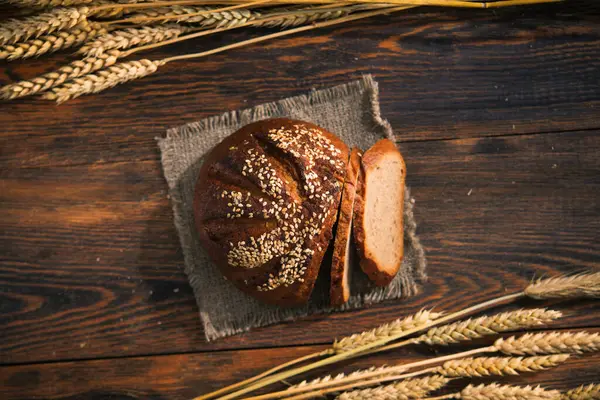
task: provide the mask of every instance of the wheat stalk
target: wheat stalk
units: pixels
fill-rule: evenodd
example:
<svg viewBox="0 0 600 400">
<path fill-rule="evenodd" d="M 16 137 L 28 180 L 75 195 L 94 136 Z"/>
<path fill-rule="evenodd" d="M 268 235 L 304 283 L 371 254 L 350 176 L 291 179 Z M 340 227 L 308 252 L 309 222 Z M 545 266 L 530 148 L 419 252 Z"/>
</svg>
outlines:
<svg viewBox="0 0 600 400">
<path fill-rule="evenodd" d="M 566 353 L 579 353 L 598 350 L 600 346 L 600 335 L 585 332 L 571 333 L 563 333 L 551 332 L 549 333 L 527 334 L 517 338 L 499 339 L 491 346 L 479 348 L 463 352 L 415 362 L 411 363 L 388 367 L 379 371 L 365 373 L 359 377 L 346 377 L 333 382 L 325 382 L 319 383 L 309 388 L 298 388 L 281 392 L 276 392 L 248 398 L 254 400 L 263 400 L 275 398 L 289 394 L 294 394 L 311 390 L 311 392 L 292 397 L 289 399 L 307 399 L 327 393 L 337 391 L 340 387 L 347 388 L 349 384 L 354 385 L 355 381 L 374 378 L 373 382 L 394 379 L 408 378 L 427 373 L 439 373 L 444 371 L 443 367 L 423 369 L 402 375 L 395 374 L 410 370 L 483 353 L 502 352 L 511 355 L 536 354 L 556 354 L 563 353 L 559 357 L 551 358 L 543 358 L 521 361 L 523 366 L 533 369 L 536 361 L 541 369 L 544 364 L 549 367 L 561 361 Z M 388 377 L 381 377 L 384 373 Z M 513 360 L 513 365 L 518 362 Z M 493 372 L 491 366 L 489 372 Z"/>
<path fill-rule="evenodd" d="M 113 65 L 105 69 L 84 76 L 80 78 L 76 78 L 42 95 L 44 99 L 57 101 L 59 104 L 68 100 L 73 99 L 85 94 L 97 93 L 122 83 L 148 76 L 156 71 L 158 67 L 164 64 L 162 60 L 155 61 L 144 59 L 134 61 L 124 62 Z"/>
<path fill-rule="evenodd" d="M 503 353 L 511 355 L 528 355 L 547 354 L 570 353 L 578 353 L 591 352 L 600 350 L 600 336 L 598 333 L 578 332 L 574 333 L 570 332 L 549 332 L 535 334 L 529 333 L 519 337 L 499 338 L 494 344 L 494 348 Z"/>
<path fill-rule="evenodd" d="M 38 8 L 61 7 L 68 7 L 82 5 L 90 4 L 96 1 L 94 0 L 8 0 L 8 2 L 17 6 L 25 8 Z"/>
<path fill-rule="evenodd" d="M 259 19 L 254 22 L 251 26 L 260 27 L 277 27 L 284 28 L 293 27 L 319 21 L 336 19 L 349 14 L 355 11 L 365 9 L 363 6 L 349 6 L 328 9 L 318 8 L 312 8 L 296 10 L 283 10 L 279 9 L 272 12 L 263 14 L 264 22 Z"/>
<path fill-rule="evenodd" d="M 10 60 L 31 58 L 80 45 L 88 40 L 100 35 L 106 34 L 108 31 L 99 24 L 93 23 L 89 23 L 86 21 L 72 29 L 38 37 L 37 39 L 33 39 L 12 45 L 8 45 L 0 46 L 0 59 L 5 59 Z"/>
<path fill-rule="evenodd" d="M 440 389 L 448 383 L 451 379 L 437 375 L 433 375 L 427 377 L 415 379 L 409 379 L 388 385 L 373 388 L 344 392 L 336 398 L 339 400 L 401 400 L 422 398 L 431 392 Z"/>
<path fill-rule="evenodd" d="M 414 343 L 425 343 L 431 345 L 446 345 L 476 339 L 485 336 L 497 334 L 503 332 L 529 328 L 545 324 L 561 317 L 562 313 L 553 310 L 539 309 L 531 309 L 529 310 L 519 310 L 513 311 L 461 321 L 429 329 L 425 334 L 415 339 Z"/>
<path fill-rule="evenodd" d="M 99 19 L 105 19 L 118 18 L 124 15 L 127 10 L 123 7 L 119 7 L 118 3 L 108 0 L 95 0 L 91 5 L 92 7 L 89 16 Z M 99 6 L 101 5 L 114 5 L 110 8 L 100 9 L 94 6 Z"/>
<path fill-rule="evenodd" d="M 128 16 L 128 20 L 137 21 L 160 19 L 164 21 L 170 21 L 183 22 L 191 24 L 198 24 L 204 27 L 212 27 L 219 28 L 239 25 L 256 18 L 261 17 L 260 13 L 246 9 L 241 9 L 226 11 L 209 12 L 212 10 L 217 10 L 216 8 L 200 6 L 191 6 L 173 5 L 173 6 L 144 9 L 132 14 Z"/>
<path fill-rule="evenodd" d="M 434 372 L 447 377 L 481 377 L 495 375 L 501 376 L 508 375 L 518 375 L 522 372 L 535 372 L 545 370 L 554 367 L 567 361 L 571 355 L 567 354 L 554 354 L 556 355 L 525 357 L 485 357 L 469 358 L 447 361 L 441 366 L 436 368 Z"/>
<path fill-rule="evenodd" d="M 60 85 L 67 81 L 90 73 L 114 64 L 117 60 L 120 54 L 118 50 L 112 50 L 97 57 L 89 57 L 82 60 L 77 60 L 52 72 L 47 73 L 30 80 L 26 80 L 0 87 L 0 99 L 14 99 L 39 93 Z"/>
<path fill-rule="evenodd" d="M 140 45 L 155 43 L 177 37 L 189 29 L 178 25 L 164 25 L 166 26 L 133 28 L 111 32 L 98 37 L 93 41 L 80 48 L 78 52 L 87 56 L 96 56 L 105 52 L 111 49 L 125 49 Z"/>
<path fill-rule="evenodd" d="M 387 369 L 386 365 L 381 367 L 371 367 L 367 369 L 359 370 L 354 371 L 348 374 L 341 373 L 334 376 L 328 375 L 314 379 L 310 381 L 305 380 L 297 384 L 291 386 L 286 390 L 290 391 L 299 388 L 310 388 L 325 382 L 336 382 L 346 378 L 352 378 L 361 377 L 367 374 L 374 372 L 383 372 Z"/>
<path fill-rule="evenodd" d="M 600 400 L 600 384 L 591 384 L 589 385 L 583 385 L 576 388 L 568 391 L 562 394 L 561 399 L 564 400 Z"/>
<path fill-rule="evenodd" d="M 334 341 L 333 348 L 337 353 L 343 353 L 369 344 L 378 341 L 396 336 L 410 330 L 427 327 L 435 320 L 441 317 L 442 314 L 426 310 L 422 310 L 414 315 L 387 323 L 379 326 L 371 330 L 345 337 L 338 341 Z"/>
<path fill-rule="evenodd" d="M 5 23 L 0 26 L 0 45 L 9 44 L 13 44 L 34 37 L 39 37 L 40 35 L 47 34 L 57 31 L 71 28 L 85 21 L 90 8 L 84 7 L 78 8 L 57 8 L 41 14 L 21 19 L 14 19 Z"/>
<path fill-rule="evenodd" d="M 501 385 L 494 383 L 486 385 L 482 384 L 477 386 L 469 385 L 454 397 L 464 400 L 551 400 L 560 398 L 560 393 L 556 390 L 547 390 L 540 387 L 525 386 L 525 387 Z"/>
<path fill-rule="evenodd" d="M 556 277 L 542 280 L 538 280 L 528 286 L 524 291 L 527 296 L 537 299 L 574 298 L 600 298 L 600 271 L 599 273 L 577 274 L 579 275 Z"/>
</svg>

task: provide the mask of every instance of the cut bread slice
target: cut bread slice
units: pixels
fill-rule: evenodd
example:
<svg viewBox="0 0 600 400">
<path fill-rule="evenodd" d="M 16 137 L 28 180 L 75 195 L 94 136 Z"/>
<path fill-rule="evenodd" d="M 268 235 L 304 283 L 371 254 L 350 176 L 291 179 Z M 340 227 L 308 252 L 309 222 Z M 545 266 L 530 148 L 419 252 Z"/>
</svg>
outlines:
<svg viewBox="0 0 600 400">
<path fill-rule="evenodd" d="M 360 160 L 362 153 L 359 149 L 353 147 L 347 167 L 346 175 L 341 199 L 335 236 L 331 270 L 330 302 L 332 306 L 340 306 L 347 302 L 350 296 L 351 262 L 351 258 L 354 251 L 351 247 L 352 221 L 354 205 L 360 169 Z"/>
<path fill-rule="evenodd" d="M 364 153 L 361 164 L 361 172 L 355 204 L 353 222 L 353 233 L 359 255 L 361 268 L 376 285 L 384 286 L 390 283 L 399 271 L 403 257 L 404 245 L 403 219 L 406 167 L 402 156 L 393 142 L 387 139 L 382 139 Z"/>
</svg>

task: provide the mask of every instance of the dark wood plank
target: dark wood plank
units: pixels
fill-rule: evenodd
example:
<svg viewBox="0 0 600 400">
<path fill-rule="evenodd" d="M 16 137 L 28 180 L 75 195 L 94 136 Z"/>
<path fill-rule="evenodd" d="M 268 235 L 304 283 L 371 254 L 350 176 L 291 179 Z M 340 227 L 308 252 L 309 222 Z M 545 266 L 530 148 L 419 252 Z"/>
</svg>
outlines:
<svg viewBox="0 0 600 400">
<path fill-rule="evenodd" d="M 402 145 L 408 168 L 408 184 L 413 188 L 420 234 L 428 253 L 430 279 L 420 296 L 408 300 L 388 303 L 357 312 L 320 316 L 267 328 L 212 343 L 205 343 L 192 294 L 182 270 L 183 261 L 158 161 L 3 170 L 0 180 L 0 348 L 0 362 L 5 364 L 132 355 L 139 355 L 321 343 L 427 307 L 453 310 L 523 287 L 533 276 L 596 269 L 600 249 L 600 136 L 594 131 L 568 133 L 406 143 Z M 571 315 L 554 326 L 598 326 L 600 303 L 589 301 L 561 306 Z"/>
<path fill-rule="evenodd" d="M 153 399 L 177 399 L 186 400 L 249 377 L 257 373 L 299 356 L 322 350 L 324 346 L 308 346 L 304 347 L 216 352 L 208 353 L 55 363 L 5 367 L 0 367 L 0 394 L 4 400 L 29 399 Z M 498 382 L 515 385 L 540 384 L 553 389 L 566 390 L 582 384 L 597 383 L 600 375 L 600 354 L 588 354 L 570 359 L 567 363 L 556 368 L 535 374 L 524 374 L 518 377 L 493 378 L 474 380 L 473 383 Z M 416 361 L 473 348 L 462 346 L 452 346 L 446 349 L 438 348 L 414 347 L 360 359 L 316 371 L 305 377 L 315 377 L 331 373 L 347 372 L 376 365 L 391 365 Z M 441 393 L 455 392 L 465 385 L 467 380 L 454 382 Z M 281 389 L 284 387 L 275 385 L 272 389 Z"/>
<path fill-rule="evenodd" d="M 154 76 L 96 95 L 84 97 L 58 107 L 40 100 L 22 100 L 1 105 L 0 160 L 4 168 L 16 166 L 38 166 L 154 159 L 158 157 L 154 139 L 170 127 L 233 109 L 242 108 L 346 82 L 372 72 L 381 83 L 381 107 L 403 141 L 516 134 L 598 128 L 600 100 L 600 27 L 598 20 L 600 5 L 594 0 L 578 0 L 557 4 L 497 10 L 420 9 L 399 14 L 316 31 L 206 58 L 167 65 Z M 66 54 L 0 65 L 0 82 L 29 78 L 65 63 Z M 268 32 L 260 29 L 251 33 L 234 31 L 204 40 L 192 41 L 147 55 L 154 58 L 211 48 Z"/>
</svg>

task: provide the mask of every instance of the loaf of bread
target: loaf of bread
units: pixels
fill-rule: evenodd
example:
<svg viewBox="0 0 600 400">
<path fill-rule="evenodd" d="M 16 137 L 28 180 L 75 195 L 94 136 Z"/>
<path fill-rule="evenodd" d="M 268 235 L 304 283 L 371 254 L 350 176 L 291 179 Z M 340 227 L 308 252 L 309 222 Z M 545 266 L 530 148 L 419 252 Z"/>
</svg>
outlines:
<svg viewBox="0 0 600 400">
<path fill-rule="evenodd" d="M 271 119 L 247 125 L 218 144 L 205 159 L 196 184 L 194 206 L 196 226 L 201 243 L 226 278 L 243 291 L 265 302 L 282 306 L 292 306 L 306 303 L 311 294 L 325 252 L 332 238 L 332 227 L 336 219 L 349 155 L 348 147 L 335 135 L 310 123 L 285 119 Z"/>
</svg>

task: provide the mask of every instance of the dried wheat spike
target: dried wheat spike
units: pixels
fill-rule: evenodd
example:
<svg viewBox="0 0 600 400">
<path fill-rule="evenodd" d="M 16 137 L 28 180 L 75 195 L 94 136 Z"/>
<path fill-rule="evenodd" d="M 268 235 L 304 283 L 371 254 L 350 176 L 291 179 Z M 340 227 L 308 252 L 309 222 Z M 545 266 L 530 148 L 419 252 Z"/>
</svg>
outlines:
<svg viewBox="0 0 600 400">
<path fill-rule="evenodd" d="M 370 373 L 375 372 L 383 372 L 390 367 L 383 366 L 381 367 L 371 367 L 367 369 L 359 370 L 354 371 L 348 374 L 341 373 L 335 376 L 329 375 L 318 378 L 308 381 L 303 381 L 297 384 L 291 386 L 286 390 L 290 390 L 302 387 L 307 387 L 314 386 L 321 383 L 337 381 L 342 379 L 356 377 Z"/>
<path fill-rule="evenodd" d="M 112 50 L 97 57 L 91 57 L 81 60 L 77 60 L 52 72 L 41 75 L 31 80 L 26 80 L 0 87 L 0 99 L 14 99 L 42 92 L 62 84 L 66 81 L 74 78 L 82 76 L 114 64 L 117 60 L 119 56 L 118 50 Z"/>
<path fill-rule="evenodd" d="M 541 309 L 532 309 L 528 310 L 519 310 L 513 311 L 461 321 L 429 329 L 426 333 L 414 340 L 431 345 L 446 345 L 474 339 L 503 332 L 529 328 L 545 324 L 561 317 L 562 313 L 553 310 Z"/>
<path fill-rule="evenodd" d="M 561 399 L 564 400 L 600 400 L 600 384 L 591 384 L 589 385 L 583 385 L 576 388 L 568 391 L 562 394 Z"/>
<path fill-rule="evenodd" d="M 487 357 L 467 358 L 448 361 L 434 371 L 444 376 L 451 377 L 480 377 L 496 375 L 500 376 L 509 375 L 518 375 L 523 372 L 533 372 L 540 371 L 554 367 L 567 361 L 570 355 L 566 354 L 555 354 L 557 355 L 526 357 Z"/>
<path fill-rule="evenodd" d="M 78 8 L 58 8 L 33 16 L 21 19 L 14 19 L 7 22 L 0 26 L 0 45 L 17 43 L 31 38 L 61 30 L 68 29 L 80 24 L 86 20 L 90 8 L 84 7 Z"/>
<path fill-rule="evenodd" d="M 33 8 L 38 8 L 61 7 L 68 7 L 82 5 L 90 4 L 94 2 L 94 0 L 8 0 L 8 2 L 15 5 L 20 7 Z"/>
<path fill-rule="evenodd" d="M 184 6 L 176 5 L 172 6 L 143 9 L 129 15 L 128 18 L 144 18 L 167 17 L 174 17 L 163 21 L 166 23 L 173 22 L 184 22 L 190 24 L 197 24 L 209 28 L 217 28 L 232 27 L 260 17 L 260 13 L 246 9 L 240 9 L 228 11 L 221 11 L 195 16 L 189 16 L 192 14 L 210 11 L 216 9 L 211 7 L 195 6 Z M 160 21 L 155 22 L 160 23 Z"/>
<path fill-rule="evenodd" d="M 514 386 L 501 385 L 494 383 L 493 384 L 476 386 L 470 385 L 463 389 L 460 393 L 460 398 L 464 400 L 552 400 L 560 398 L 560 393 L 556 390 L 545 390 L 539 386 L 535 387 L 529 386 L 522 387 Z"/>
<path fill-rule="evenodd" d="M 345 337 L 338 341 L 334 342 L 333 349 L 339 354 L 376 341 L 394 336 L 411 329 L 428 326 L 434 320 L 440 317 L 443 314 L 422 310 L 412 316 L 407 317 L 403 319 L 398 319 L 392 322 L 384 324 L 371 330 Z"/>
<path fill-rule="evenodd" d="M 293 27 L 314 22 L 335 19 L 347 15 L 357 8 L 350 6 L 343 9 L 330 10 L 324 9 L 309 9 L 298 11 L 293 14 L 283 15 L 275 19 L 263 22 L 256 21 L 256 23 L 252 26 L 277 27 L 284 28 Z M 262 16 L 263 18 L 267 18 L 274 14 L 273 17 L 280 13 L 284 10 L 278 10 L 271 13 L 267 13 Z"/>
<path fill-rule="evenodd" d="M 30 40 L 12 45 L 8 45 L 0 46 L 0 59 L 5 59 L 10 60 L 31 58 L 80 45 L 85 42 L 99 35 L 107 34 L 107 30 L 103 28 L 100 24 L 90 23 L 86 21 L 70 30 L 58 32 L 52 34 L 40 36 L 39 38 Z"/>
<path fill-rule="evenodd" d="M 595 273 L 587 273 L 570 276 L 565 276 L 538 280 L 528 286 L 524 292 L 527 296 L 537 299 L 541 299 L 564 298 L 568 299 L 581 298 L 600 298 L 600 272 Z"/>
<path fill-rule="evenodd" d="M 437 375 L 434 375 L 423 378 L 403 380 L 392 384 L 378 387 L 351 391 L 343 393 L 336 398 L 339 400 L 402 400 L 423 398 L 430 392 L 440 389 L 448 383 L 451 379 Z"/>
<path fill-rule="evenodd" d="M 506 354 L 517 355 L 527 355 L 592 352 L 600 350 L 600 335 L 597 333 L 592 334 L 585 332 L 579 332 L 575 333 L 567 332 L 550 332 L 548 333 L 526 334 L 520 337 L 500 338 L 493 344 L 499 351 Z"/>
<path fill-rule="evenodd" d="M 96 56 L 103 53 L 108 50 L 113 49 L 125 49 L 140 45 L 156 43 L 177 37 L 188 30 L 187 28 L 177 25 L 172 24 L 163 26 L 153 27 L 130 28 L 128 29 L 115 31 L 101 36 L 80 48 L 78 52 L 90 56 Z"/>
<path fill-rule="evenodd" d="M 54 88 L 50 91 L 42 95 L 43 99 L 54 100 L 59 104 L 86 94 L 97 93 L 120 84 L 147 76 L 155 72 L 159 66 L 163 65 L 165 62 L 161 60 L 154 61 L 145 59 L 119 63 L 102 70 L 77 78 L 58 87 Z"/>
</svg>

